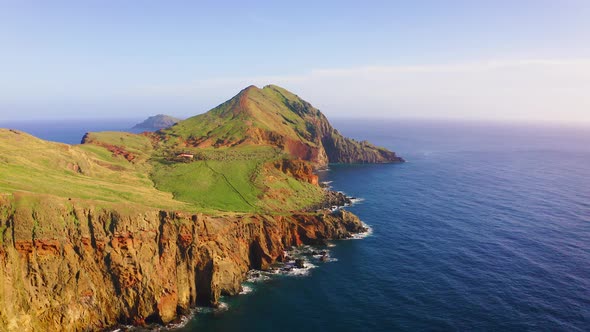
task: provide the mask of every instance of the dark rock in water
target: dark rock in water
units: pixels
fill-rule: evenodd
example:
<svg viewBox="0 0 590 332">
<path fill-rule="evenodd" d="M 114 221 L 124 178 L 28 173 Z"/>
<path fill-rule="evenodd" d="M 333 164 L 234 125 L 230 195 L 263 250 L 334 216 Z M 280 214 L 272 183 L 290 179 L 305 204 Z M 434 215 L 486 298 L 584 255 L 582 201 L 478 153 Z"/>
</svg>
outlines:
<svg viewBox="0 0 590 332">
<path fill-rule="evenodd" d="M 325 262 L 327 262 L 329 260 L 329 256 L 327 254 L 323 254 L 321 258 L 320 257 L 320 261 Z"/>
<path fill-rule="evenodd" d="M 346 211 L 338 210 L 332 213 L 335 217 L 341 218 L 344 224 L 346 229 L 351 233 L 362 233 L 367 231 L 367 227 L 364 227 L 362 223 L 357 216 Z M 351 237 L 350 233 L 348 237 Z"/>
<path fill-rule="evenodd" d="M 302 259 L 296 259 L 295 262 L 295 266 L 298 268 L 303 268 L 305 267 L 304 260 Z"/>
<path fill-rule="evenodd" d="M 307 210 L 333 209 L 334 210 L 339 207 L 346 206 L 350 206 L 352 203 L 351 199 L 344 194 L 343 193 L 330 190 L 326 190 L 324 200 L 320 203 L 311 207 Z"/>
</svg>

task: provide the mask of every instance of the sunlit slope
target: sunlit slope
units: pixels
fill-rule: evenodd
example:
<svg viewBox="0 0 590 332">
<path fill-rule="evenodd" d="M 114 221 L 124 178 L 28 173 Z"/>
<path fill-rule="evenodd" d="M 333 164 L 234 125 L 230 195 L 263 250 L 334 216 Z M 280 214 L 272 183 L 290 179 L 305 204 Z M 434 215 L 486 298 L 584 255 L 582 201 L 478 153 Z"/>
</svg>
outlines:
<svg viewBox="0 0 590 332">
<path fill-rule="evenodd" d="M 164 208 L 183 208 L 187 205 L 174 199 L 170 193 L 156 190 L 149 176 L 151 165 L 140 160 L 130 162 L 122 156 L 115 155 L 105 147 L 92 144 L 86 144 L 73 146 L 65 144 L 44 141 L 23 132 L 5 129 L 0 129 L 0 192 L 5 193 L 24 192 L 55 195 L 67 198 L 79 198 L 104 202 L 124 202 Z M 132 139 L 124 143 L 130 145 L 148 147 L 142 143 L 146 138 L 134 135 Z M 129 148 L 145 158 L 150 153 L 149 149 L 142 151 Z"/>
<path fill-rule="evenodd" d="M 272 162 L 287 157 L 272 147 L 248 147 L 197 149 L 201 159 L 185 162 L 170 159 L 169 155 L 175 155 L 164 145 L 159 145 L 146 136 L 120 132 L 88 133 L 84 139 L 84 144 L 74 146 L 45 141 L 19 131 L 0 129 L 0 193 L 7 194 L 17 193 L 46 194 L 60 197 L 90 200 L 98 204 L 129 203 L 151 207 L 211 213 L 228 212 L 254 212 L 277 213 L 303 209 L 322 200 L 322 190 L 317 186 L 279 171 Z"/>
<path fill-rule="evenodd" d="M 387 149 L 377 147 L 367 142 L 359 142 L 345 137 L 332 127 L 326 117 L 317 109 L 296 95 L 282 88 L 272 85 L 268 85 L 261 89 L 251 86 L 241 91 L 234 97 L 206 113 L 188 119 L 160 132 L 162 140 L 174 144 L 198 147 L 229 147 L 249 145 L 267 145 L 276 147 L 293 157 L 309 161 L 319 166 L 324 166 L 330 163 L 377 163 L 402 162 L 403 160 Z"/>
<path fill-rule="evenodd" d="M 299 98 L 283 89 L 271 85 L 261 89 L 251 86 L 243 90 L 239 94 L 208 112 L 179 122 L 171 128 L 162 131 L 166 134 L 183 137 L 188 140 L 195 140 L 200 145 L 232 145 L 245 142 L 256 143 L 255 129 L 260 129 L 273 132 L 291 139 L 298 139 L 310 144 L 315 145 L 306 124 L 304 112 L 313 112 L 312 116 L 317 116 L 319 112 L 311 107 L 305 111 L 305 106 Z M 293 111 L 301 108 L 301 112 Z"/>
<path fill-rule="evenodd" d="M 320 202 L 324 192 L 317 186 L 279 171 L 272 163 L 288 157 L 271 147 L 263 146 L 249 146 L 226 148 L 184 148 L 176 151 L 188 152 L 195 155 L 195 159 L 187 162 L 171 161 L 168 145 L 163 145 L 157 150 L 152 159 L 153 170 L 151 177 L 158 189 L 172 193 L 176 199 L 190 203 L 199 208 L 208 208 L 225 211 L 258 212 L 275 212 L 299 210 Z"/>
<path fill-rule="evenodd" d="M 155 133 L 135 134 L 120 132 L 88 133 L 83 139 L 83 144 L 73 146 L 45 141 L 21 132 L 4 129 L 0 130 L 0 192 L 8 194 L 17 192 L 52 195 L 67 198 L 78 198 L 105 203 L 131 203 L 152 207 L 211 213 L 229 212 L 281 213 L 311 209 L 321 203 L 325 197 L 312 168 L 326 166 L 329 162 L 368 163 L 403 162 L 391 151 L 344 137 L 332 128 L 325 116 L 310 104 L 284 89 L 270 84 L 262 89 L 250 86 L 231 99 L 208 112 L 180 122 L 169 128 Z"/>
</svg>

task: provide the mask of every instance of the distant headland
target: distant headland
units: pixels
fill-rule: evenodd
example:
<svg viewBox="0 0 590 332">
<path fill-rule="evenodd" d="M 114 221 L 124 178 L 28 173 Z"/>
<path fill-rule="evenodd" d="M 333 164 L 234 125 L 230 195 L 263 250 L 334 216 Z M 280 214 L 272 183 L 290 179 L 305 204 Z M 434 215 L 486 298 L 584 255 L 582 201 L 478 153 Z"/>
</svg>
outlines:
<svg viewBox="0 0 590 332">
<path fill-rule="evenodd" d="M 161 114 L 157 114 L 159 115 L 152 116 L 143 121 L 144 122 L 139 123 L 132 127 L 132 129 L 152 131 L 163 129 L 167 128 L 182 120 L 168 115 Z"/>
</svg>

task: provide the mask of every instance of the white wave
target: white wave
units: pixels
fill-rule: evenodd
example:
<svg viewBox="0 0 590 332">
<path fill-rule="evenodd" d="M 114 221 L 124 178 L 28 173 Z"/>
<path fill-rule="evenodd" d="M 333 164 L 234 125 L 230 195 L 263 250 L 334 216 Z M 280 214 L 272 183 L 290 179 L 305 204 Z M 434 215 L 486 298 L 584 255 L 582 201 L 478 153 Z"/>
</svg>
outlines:
<svg viewBox="0 0 590 332">
<path fill-rule="evenodd" d="M 366 225 L 363 221 L 362 223 L 363 227 L 367 228 L 366 232 L 352 234 L 352 237 L 349 239 L 363 239 L 367 237 L 372 236 L 373 232 L 373 228 L 367 224 Z"/>
<path fill-rule="evenodd" d="M 214 312 L 224 312 L 229 310 L 229 305 L 225 302 L 220 301 L 217 307 L 215 309 L 214 307 Z"/>
<path fill-rule="evenodd" d="M 182 315 L 179 320 L 179 321 L 167 324 L 166 327 L 168 329 L 179 329 L 187 325 L 193 318 L 197 310 L 193 308 L 188 315 Z"/>
<path fill-rule="evenodd" d="M 250 270 L 247 275 L 247 277 L 246 281 L 252 283 L 257 283 L 266 281 L 270 279 L 269 273 L 273 273 L 270 271 Z"/>
<path fill-rule="evenodd" d="M 250 286 L 246 285 L 242 285 L 242 290 L 238 293 L 241 295 L 248 294 L 252 292 L 253 290 L 254 289 Z"/>
<path fill-rule="evenodd" d="M 352 205 L 354 205 L 362 202 L 366 200 L 363 198 L 358 198 L 354 197 L 356 198 L 351 198 Z"/>
<path fill-rule="evenodd" d="M 325 255 L 321 255 L 322 254 L 318 255 L 313 255 L 314 258 L 323 263 L 334 262 L 338 261 L 338 259 L 336 258 L 331 257 L 327 254 Z"/>
</svg>

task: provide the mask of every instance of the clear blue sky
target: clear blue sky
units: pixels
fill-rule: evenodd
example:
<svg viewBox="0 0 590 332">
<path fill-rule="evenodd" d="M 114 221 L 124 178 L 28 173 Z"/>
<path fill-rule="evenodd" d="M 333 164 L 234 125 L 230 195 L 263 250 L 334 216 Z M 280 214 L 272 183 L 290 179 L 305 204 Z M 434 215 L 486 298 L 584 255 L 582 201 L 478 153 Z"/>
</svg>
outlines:
<svg viewBox="0 0 590 332">
<path fill-rule="evenodd" d="M 202 112 L 232 96 L 244 85 L 278 83 L 320 106 L 329 115 L 355 116 L 355 108 L 370 106 L 364 113 L 374 116 L 415 117 L 493 118 L 497 112 L 475 102 L 460 101 L 456 94 L 474 85 L 475 76 L 480 78 L 466 100 L 480 100 L 480 93 L 500 102 L 502 118 L 510 118 L 510 104 L 519 109 L 516 120 L 539 112 L 521 110 L 551 104 L 541 118 L 550 120 L 565 116 L 557 114 L 560 99 L 568 99 L 567 108 L 590 104 L 581 93 L 571 90 L 588 83 L 590 51 L 590 0 L 518 1 L 274 1 L 270 2 L 236 1 L 40 1 L 3 1 L 0 6 L 0 120 L 55 117 L 127 117 L 163 113 L 185 116 Z M 560 90 L 562 85 L 537 87 L 535 82 L 556 76 L 573 86 L 543 102 L 543 92 Z M 514 89 L 490 97 L 484 90 L 500 91 L 505 82 L 521 82 Z M 589 121 L 579 108 L 564 119 Z M 529 95 L 536 102 L 510 99 L 522 94 Z M 346 102 L 339 102 L 339 93 L 348 95 Z M 518 72 L 520 76 L 513 78 L 505 72 Z M 439 94 L 441 84 L 449 91 Z M 528 84 L 526 77 L 539 77 Z M 490 70 L 489 63 L 501 64 Z M 400 81 L 392 81 L 390 76 L 399 77 Z"/>
</svg>

